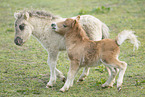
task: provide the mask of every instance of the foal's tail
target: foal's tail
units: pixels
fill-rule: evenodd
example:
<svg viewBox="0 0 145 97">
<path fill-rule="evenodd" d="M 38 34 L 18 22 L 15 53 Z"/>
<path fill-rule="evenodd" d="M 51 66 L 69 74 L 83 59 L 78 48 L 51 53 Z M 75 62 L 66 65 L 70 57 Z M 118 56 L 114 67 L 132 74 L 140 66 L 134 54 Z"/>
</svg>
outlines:
<svg viewBox="0 0 145 97">
<path fill-rule="evenodd" d="M 141 42 L 137 40 L 137 37 L 134 33 L 134 31 L 125 30 L 121 32 L 121 34 L 120 32 L 116 38 L 116 42 L 119 46 L 120 45 L 126 40 L 129 39 L 132 44 L 134 44 L 134 49 L 132 50 L 135 50 L 135 47 L 138 49 L 140 43 Z"/>
<path fill-rule="evenodd" d="M 102 38 L 104 39 L 109 38 L 109 29 L 105 23 L 103 23 L 102 26 Z"/>
</svg>

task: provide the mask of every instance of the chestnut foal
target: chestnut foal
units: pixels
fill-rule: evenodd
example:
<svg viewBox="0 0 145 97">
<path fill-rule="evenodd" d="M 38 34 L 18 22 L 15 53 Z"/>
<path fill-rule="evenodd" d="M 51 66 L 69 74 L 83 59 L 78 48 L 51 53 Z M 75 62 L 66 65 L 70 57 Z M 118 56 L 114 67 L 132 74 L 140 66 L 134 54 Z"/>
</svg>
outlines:
<svg viewBox="0 0 145 97">
<path fill-rule="evenodd" d="M 64 86 L 59 90 L 63 92 L 69 89 L 69 87 L 73 85 L 74 78 L 81 67 L 89 67 L 101 65 L 99 64 L 102 63 L 108 67 L 109 67 L 111 71 L 111 75 L 110 75 L 108 80 L 101 86 L 104 87 L 113 87 L 113 85 L 115 82 L 115 78 L 118 72 L 119 72 L 119 74 L 117 82 L 117 88 L 120 92 L 123 81 L 123 77 L 125 73 L 127 67 L 127 63 L 119 60 L 118 57 L 120 52 L 120 48 L 119 47 L 126 39 L 130 39 L 131 43 L 135 45 L 134 46 L 138 48 L 139 44 L 139 42 L 136 37 L 133 33 L 133 31 L 131 31 L 125 30 L 118 34 L 118 35 L 115 40 L 109 39 L 105 39 L 98 41 L 93 41 L 89 39 L 85 32 L 82 28 L 78 21 L 80 17 L 79 15 L 76 19 L 66 19 L 66 20 L 62 22 L 58 22 L 57 24 L 53 23 L 52 25 L 52 29 L 53 29 L 58 33 L 62 35 L 64 35 L 65 39 L 66 47 L 68 55 L 69 58 L 71 62 L 69 70 L 67 77 L 67 79 L 64 85 Z"/>
</svg>

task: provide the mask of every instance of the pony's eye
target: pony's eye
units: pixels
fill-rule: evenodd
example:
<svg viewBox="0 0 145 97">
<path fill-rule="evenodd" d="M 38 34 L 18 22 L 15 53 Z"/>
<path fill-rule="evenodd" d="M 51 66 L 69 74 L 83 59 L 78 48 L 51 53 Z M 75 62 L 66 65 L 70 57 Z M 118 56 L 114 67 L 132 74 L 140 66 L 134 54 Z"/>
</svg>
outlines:
<svg viewBox="0 0 145 97">
<path fill-rule="evenodd" d="M 67 26 L 63 24 L 63 27 L 67 27 Z"/>
<path fill-rule="evenodd" d="M 20 26 L 19 24 L 19 29 L 21 30 L 25 30 L 24 29 L 25 24 L 21 24 Z"/>
<path fill-rule="evenodd" d="M 15 28 L 17 25 L 18 24 L 15 24 Z"/>
</svg>

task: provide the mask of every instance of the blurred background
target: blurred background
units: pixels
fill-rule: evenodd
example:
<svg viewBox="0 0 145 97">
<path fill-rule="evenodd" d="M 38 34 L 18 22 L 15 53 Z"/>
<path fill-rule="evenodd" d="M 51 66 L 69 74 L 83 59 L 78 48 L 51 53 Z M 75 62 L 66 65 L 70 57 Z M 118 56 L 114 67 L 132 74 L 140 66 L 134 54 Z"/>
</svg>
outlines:
<svg viewBox="0 0 145 97">
<path fill-rule="evenodd" d="M 16 96 L 14 97 L 21 96 L 39 96 L 43 97 L 48 96 L 56 97 L 61 96 L 67 97 L 69 96 L 76 97 L 80 97 L 84 96 L 85 97 L 91 96 L 93 97 L 98 96 L 136 97 L 138 96 L 141 97 L 145 96 L 145 59 L 144 61 L 145 55 L 145 26 L 144 28 L 145 22 L 145 0 L 0 0 L 0 96 L 3 97 Z M 17 12 L 21 10 L 44 10 L 65 18 L 67 18 L 79 15 L 83 15 L 87 14 L 92 15 L 99 19 L 103 22 L 109 27 L 110 31 L 110 38 L 114 38 L 119 32 L 125 29 L 135 31 L 138 38 L 140 42 L 141 40 L 141 45 L 137 51 L 133 52 L 133 47 L 130 43 L 126 42 L 121 46 L 120 60 L 126 61 L 128 64 L 128 68 L 125 75 L 124 79 L 123 88 L 119 94 L 117 91 L 116 86 L 110 89 L 102 89 L 101 84 L 105 82 L 108 76 L 107 72 L 105 69 L 104 64 L 98 67 L 90 70 L 90 74 L 84 82 L 80 83 L 75 82 L 73 87 L 69 91 L 65 93 L 60 93 L 58 90 L 62 87 L 64 83 L 63 83 L 58 79 L 55 88 L 46 89 L 45 86 L 49 79 L 49 67 L 47 64 L 47 53 L 37 40 L 32 36 L 23 46 L 19 47 L 14 44 L 14 23 L 15 19 L 14 16 L 14 12 Z M 57 68 L 62 71 L 66 77 L 69 66 L 69 61 L 66 52 L 61 52 L 59 58 Z M 78 79 L 78 78 L 81 73 L 74 79 Z"/>
</svg>

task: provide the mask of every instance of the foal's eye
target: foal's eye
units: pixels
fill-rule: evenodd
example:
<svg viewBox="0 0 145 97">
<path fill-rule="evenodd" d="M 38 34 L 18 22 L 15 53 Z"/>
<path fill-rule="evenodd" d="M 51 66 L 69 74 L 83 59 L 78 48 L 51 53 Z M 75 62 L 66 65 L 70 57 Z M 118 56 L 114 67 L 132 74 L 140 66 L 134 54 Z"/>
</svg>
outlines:
<svg viewBox="0 0 145 97">
<path fill-rule="evenodd" d="M 19 24 L 19 29 L 21 30 L 25 30 L 24 29 L 25 24 L 21 24 L 20 26 Z"/>
<path fill-rule="evenodd" d="M 67 26 L 63 24 L 63 27 L 67 27 Z"/>
</svg>

